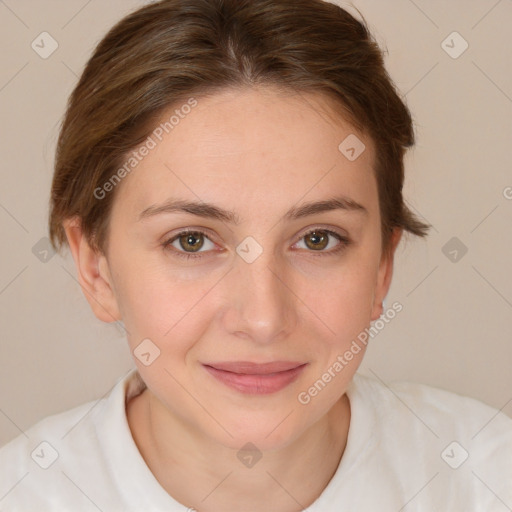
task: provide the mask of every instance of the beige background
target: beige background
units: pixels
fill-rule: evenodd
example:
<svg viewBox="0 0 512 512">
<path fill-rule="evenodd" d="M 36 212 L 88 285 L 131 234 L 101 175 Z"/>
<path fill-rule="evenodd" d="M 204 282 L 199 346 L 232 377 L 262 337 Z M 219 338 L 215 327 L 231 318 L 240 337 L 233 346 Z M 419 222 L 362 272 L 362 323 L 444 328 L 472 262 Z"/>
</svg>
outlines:
<svg viewBox="0 0 512 512">
<path fill-rule="evenodd" d="M 387 67 L 408 102 L 416 122 L 418 144 L 407 160 L 406 196 L 411 206 L 435 227 L 427 241 L 410 238 L 400 245 L 388 305 L 397 299 L 405 309 L 373 339 L 362 370 L 387 382 L 406 379 L 432 385 L 475 397 L 512 415 L 512 229 L 512 173 L 511 169 L 512 57 L 512 1 L 494 0 L 358 0 L 353 3 L 364 15 L 381 45 L 388 48 Z M 56 255 L 43 262 L 32 251 L 46 234 L 47 210 L 57 126 L 77 77 L 92 49 L 112 24 L 142 2 L 86 0 L 0 0 L 0 39 L 3 60 L 0 68 L 1 150 L 0 226 L 2 235 L 0 278 L 0 446 L 40 419 L 105 395 L 118 378 L 134 366 L 120 328 L 100 323 L 90 311 L 74 276 L 75 270 L 69 253 L 64 259 Z M 455 30 L 470 44 L 467 50 L 455 60 L 446 53 L 441 43 Z M 45 30 L 58 42 L 58 48 L 48 59 L 42 59 L 30 45 Z M 469 249 L 456 263 L 443 254 L 443 247 L 455 236 Z M 447 40 L 452 52 L 460 51 L 462 40 L 452 37 Z"/>
</svg>

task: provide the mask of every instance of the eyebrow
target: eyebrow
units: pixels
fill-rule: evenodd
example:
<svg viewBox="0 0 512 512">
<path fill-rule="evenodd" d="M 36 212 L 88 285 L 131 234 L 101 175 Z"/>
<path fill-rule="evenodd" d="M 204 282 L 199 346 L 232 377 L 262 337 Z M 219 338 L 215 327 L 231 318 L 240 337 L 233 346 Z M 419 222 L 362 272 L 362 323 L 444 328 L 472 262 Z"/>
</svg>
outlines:
<svg viewBox="0 0 512 512">
<path fill-rule="evenodd" d="M 225 222 L 232 223 L 236 225 L 240 223 L 240 218 L 236 213 L 221 208 L 210 203 L 189 201 L 171 198 L 159 205 L 152 205 L 145 209 L 139 214 L 138 221 L 140 221 L 164 213 L 187 213 L 201 217 L 215 219 Z M 306 203 L 299 206 L 292 207 L 282 218 L 282 220 L 294 220 L 320 213 L 336 210 L 342 210 L 348 212 L 360 213 L 367 215 L 368 211 L 365 207 L 352 199 L 344 196 L 339 196 L 326 200 Z"/>
</svg>

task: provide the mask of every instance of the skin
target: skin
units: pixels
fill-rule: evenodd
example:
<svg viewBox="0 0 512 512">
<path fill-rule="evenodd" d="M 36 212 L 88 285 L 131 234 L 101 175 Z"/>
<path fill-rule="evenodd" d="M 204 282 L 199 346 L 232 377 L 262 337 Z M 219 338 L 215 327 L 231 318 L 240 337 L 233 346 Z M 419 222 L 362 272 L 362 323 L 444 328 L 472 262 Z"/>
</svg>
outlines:
<svg viewBox="0 0 512 512">
<path fill-rule="evenodd" d="M 148 366 L 133 358 L 148 389 L 127 404 L 128 423 L 141 454 L 160 484 L 178 501 L 200 511 L 300 511 L 320 495 L 335 472 L 345 449 L 350 422 L 350 404 L 345 392 L 364 355 L 364 349 L 306 406 L 297 400 L 348 348 L 357 335 L 382 314 L 382 301 L 388 291 L 392 277 L 394 253 L 402 233 L 395 229 L 390 254 L 382 254 L 377 184 L 373 172 L 375 156 L 373 141 L 331 111 L 327 98 L 312 93 L 291 94 L 269 87 L 229 90 L 198 99 L 198 104 L 119 185 L 112 213 L 107 254 L 92 251 L 75 218 L 64 225 L 81 285 L 95 315 L 105 322 L 123 320 L 132 352 L 147 337 L 160 349 L 160 356 Z M 296 381 L 278 392 L 264 395 L 249 395 L 236 391 L 211 376 L 200 363 L 226 361 L 268 362 L 280 360 L 308 363 Z M 170 197 L 212 203 L 239 216 L 239 224 L 185 213 L 169 212 L 138 220 L 142 210 L 164 202 Z M 363 205 L 367 212 L 335 209 L 288 221 L 281 218 L 290 208 L 342 195 Z M 337 253 L 331 252 L 342 243 L 331 234 L 328 245 L 316 249 L 307 244 L 305 234 L 313 228 L 331 230 L 349 238 L 350 244 Z M 207 231 L 199 254 L 175 239 L 170 248 L 162 245 L 185 228 Z M 365 143 L 367 149 L 352 163 L 337 148 L 350 133 Z M 237 254 L 236 247 L 249 235 L 264 249 L 261 255 L 250 264 Z M 262 458 L 251 468 L 245 467 L 235 455 L 249 441 L 262 452 Z M 176 255 L 187 251 L 202 257 L 188 260 Z"/>
</svg>

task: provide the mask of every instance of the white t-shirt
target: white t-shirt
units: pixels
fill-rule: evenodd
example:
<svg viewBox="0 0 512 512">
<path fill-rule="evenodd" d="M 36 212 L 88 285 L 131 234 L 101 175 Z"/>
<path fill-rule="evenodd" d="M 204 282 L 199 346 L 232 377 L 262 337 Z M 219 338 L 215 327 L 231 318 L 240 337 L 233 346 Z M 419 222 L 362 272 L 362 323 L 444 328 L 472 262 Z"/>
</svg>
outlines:
<svg viewBox="0 0 512 512">
<path fill-rule="evenodd" d="M 351 407 L 351 420 L 346 448 L 337 471 L 319 498 L 308 508 L 307 512 L 361 511 L 498 512 L 512 511 L 512 419 L 475 400 L 423 385 L 408 383 L 395 383 L 389 387 L 376 380 L 356 374 L 347 392 Z M 108 397 L 44 419 L 0 449 L 0 511 L 42 512 L 46 511 L 143 512 L 159 511 L 184 512 L 191 509 L 177 502 L 162 488 L 145 463 L 133 439 L 127 422 L 125 406 L 126 400 L 140 393 L 145 386 L 135 368 L 117 383 Z"/>
</svg>

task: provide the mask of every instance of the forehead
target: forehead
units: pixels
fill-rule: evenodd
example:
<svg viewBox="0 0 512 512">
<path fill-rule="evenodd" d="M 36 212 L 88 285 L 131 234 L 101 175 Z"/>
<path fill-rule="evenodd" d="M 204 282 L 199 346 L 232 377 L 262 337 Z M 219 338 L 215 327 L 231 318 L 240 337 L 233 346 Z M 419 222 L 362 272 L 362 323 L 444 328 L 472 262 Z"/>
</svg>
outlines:
<svg viewBox="0 0 512 512">
<path fill-rule="evenodd" d="M 328 99 L 319 94 L 303 93 L 292 94 L 268 87 L 251 89 L 227 90 L 176 105 L 163 112 L 150 135 L 151 150 L 140 160 L 123 182 L 116 201 L 138 211 L 164 200 L 171 195 L 230 206 L 235 202 L 240 206 L 268 210 L 270 205 L 284 205 L 288 208 L 290 203 L 327 197 L 339 192 L 358 201 L 373 202 L 377 195 L 374 174 L 374 145 L 368 137 L 357 130 L 332 109 Z"/>
</svg>

